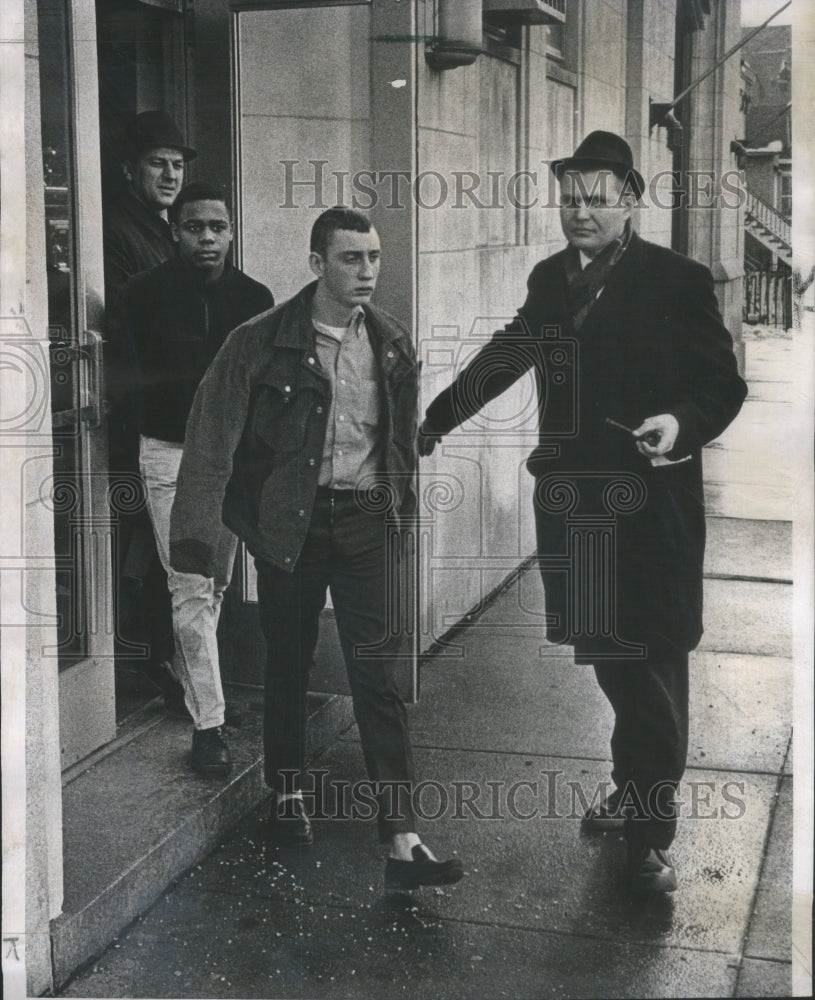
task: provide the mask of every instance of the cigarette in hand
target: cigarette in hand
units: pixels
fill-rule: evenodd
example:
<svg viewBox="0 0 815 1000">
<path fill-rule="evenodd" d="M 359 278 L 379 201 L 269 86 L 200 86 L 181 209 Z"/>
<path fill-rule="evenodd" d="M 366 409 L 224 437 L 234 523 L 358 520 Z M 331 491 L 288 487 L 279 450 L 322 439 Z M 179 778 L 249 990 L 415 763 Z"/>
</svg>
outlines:
<svg viewBox="0 0 815 1000">
<path fill-rule="evenodd" d="M 618 429 L 625 431 L 633 436 L 637 440 L 641 440 L 648 445 L 652 447 L 656 446 L 661 441 L 661 433 L 656 430 L 647 432 L 646 434 L 639 436 L 635 435 L 632 429 L 610 418 L 606 417 L 604 422 Z"/>
</svg>

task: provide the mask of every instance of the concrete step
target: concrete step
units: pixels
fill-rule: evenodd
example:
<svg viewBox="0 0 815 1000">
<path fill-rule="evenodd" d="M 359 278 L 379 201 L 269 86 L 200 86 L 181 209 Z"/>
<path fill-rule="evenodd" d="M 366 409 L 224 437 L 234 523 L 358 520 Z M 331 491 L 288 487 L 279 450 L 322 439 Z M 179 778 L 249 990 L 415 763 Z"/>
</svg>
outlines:
<svg viewBox="0 0 815 1000">
<path fill-rule="evenodd" d="M 262 774 L 262 691 L 250 688 L 230 690 L 227 701 L 242 711 L 241 727 L 226 730 L 233 761 L 233 773 L 226 779 L 211 780 L 198 776 L 188 766 L 192 728 L 185 722 L 168 718 L 157 700 L 122 728 L 116 741 L 67 774 L 63 794 L 64 890 L 63 912 L 51 923 L 55 984 L 63 984 L 76 970 L 98 954 L 167 890 L 171 883 L 208 854 L 268 793 Z M 310 695 L 309 754 L 311 758 L 332 743 L 353 721 L 351 699 L 342 695 Z"/>
</svg>

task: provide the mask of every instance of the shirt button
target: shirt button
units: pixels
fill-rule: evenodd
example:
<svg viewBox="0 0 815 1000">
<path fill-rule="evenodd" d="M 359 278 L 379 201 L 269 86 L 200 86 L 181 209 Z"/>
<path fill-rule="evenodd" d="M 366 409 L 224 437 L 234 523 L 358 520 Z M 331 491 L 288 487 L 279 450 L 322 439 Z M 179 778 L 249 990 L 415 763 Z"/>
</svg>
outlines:
<svg viewBox="0 0 815 1000">
<path fill-rule="evenodd" d="M 290 564 L 291 563 L 291 559 L 290 557 L 286 557 L 285 556 L 284 561 L 286 564 Z"/>
<path fill-rule="evenodd" d="M 346 380 L 344 379 L 340 379 L 340 384 L 344 385 L 346 384 Z"/>
<path fill-rule="evenodd" d="M 387 353 L 387 357 L 390 359 L 394 358 L 395 355 L 394 354 L 392 351 L 388 351 Z"/>
<path fill-rule="evenodd" d="M 322 406 L 318 406 L 316 407 L 316 411 L 318 414 L 322 414 L 323 410 L 323 408 Z"/>
<path fill-rule="evenodd" d="M 338 455 L 343 455 L 343 451 L 340 449 L 338 449 Z"/>
<path fill-rule="evenodd" d="M 291 392 L 291 387 L 287 385 L 284 387 L 284 391 L 287 393 Z"/>
<path fill-rule="evenodd" d="M 315 460 L 314 458 L 310 458 L 308 461 L 308 465 L 310 466 L 314 466 L 315 464 Z"/>
<path fill-rule="evenodd" d="M 303 517 L 305 513 L 306 512 L 302 509 L 301 508 L 298 512 L 298 516 Z"/>
<path fill-rule="evenodd" d="M 339 415 L 339 421 L 344 421 L 344 417 L 343 415 Z"/>
<path fill-rule="evenodd" d="M 309 357 L 308 359 L 308 363 L 312 365 L 316 364 L 315 363 L 315 361 L 314 357 Z"/>
</svg>

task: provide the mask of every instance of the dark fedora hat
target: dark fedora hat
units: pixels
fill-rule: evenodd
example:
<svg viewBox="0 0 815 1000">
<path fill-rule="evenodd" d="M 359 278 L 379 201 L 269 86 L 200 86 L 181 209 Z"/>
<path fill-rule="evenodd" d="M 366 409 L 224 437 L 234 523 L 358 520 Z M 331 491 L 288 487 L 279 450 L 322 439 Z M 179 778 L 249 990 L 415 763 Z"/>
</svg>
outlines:
<svg viewBox="0 0 815 1000">
<path fill-rule="evenodd" d="M 162 147 L 180 150 L 186 162 L 197 157 L 197 151 L 187 145 L 180 130 L 170 116 L 160 110 L 152 110 L 137 114 L 132 122 L 128 146 L 130 154 L 137 156 L 148 149 Z"/>
<path fill-rule="evenodd" d="M 630 186 L 639 199 L 646 187 L 642 176 L 634 167 L 632 151 L 627 142 L 620 135 L 598 129 L 591 133 L 579 144 L 572 157 L 552 161 L 551 168 L 558 181 L 564 173 L 571 170 L 600 169 L 608 169 Z"/>
</svg>

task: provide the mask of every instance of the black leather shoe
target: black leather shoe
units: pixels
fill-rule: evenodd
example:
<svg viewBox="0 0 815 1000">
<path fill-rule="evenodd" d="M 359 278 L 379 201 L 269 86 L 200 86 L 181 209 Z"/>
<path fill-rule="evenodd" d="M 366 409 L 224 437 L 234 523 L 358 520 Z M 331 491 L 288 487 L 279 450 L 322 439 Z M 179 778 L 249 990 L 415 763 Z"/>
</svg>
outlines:
<svg viewBox="0 0 815 1000">
<path fill-rule="evenodd" d="M 313 831 L 302 798 L 287 798 L 282 801 L 273 803 L 271 811 L 270 830 L 271 839 L 280 846 L 289 847 L 303 847 L 310 846 L 313 842 Z"/>
<path fill-rule="evenodd" d="M 413 861 L 406 861 L 388 857 L 385 870 L 385 888 L 389 890 L 410 890 L 425 886 L 439 886 L 457 883 L 464 875 L 463 863 L 457 859 L 451 859 L 444 861 L 431 860 L 422 844 L 412 847 Z"/>
<path fill-rule="evenodd" d="M 232 763 L 229 749 L 223 737 L 221 727 L 214 727 L 206 729 L 193 731 L 191 763 L 193 769 L 208 777 L 224 777 L 231 771 Z"/>
<path fill-rule="evenodd" d="M 654 892 L 666 893 L 676 891 L 677 887 L 677 882 L 675 870 L 668 852 L 664 849 L 644 847 L 629 853 L 629 886 L 632 893 L 640 894 Z"/>
<path fill-rule="evenodd" d="M 622 793 L 619 789 L 615 789 L 603 800 L 588 810 L 582 818 L 581 825 L 585 831 L 594 832 L 622 831 L 624 825 L 624 816 L 620 808 L 622 797 Z"/>
</svg>

